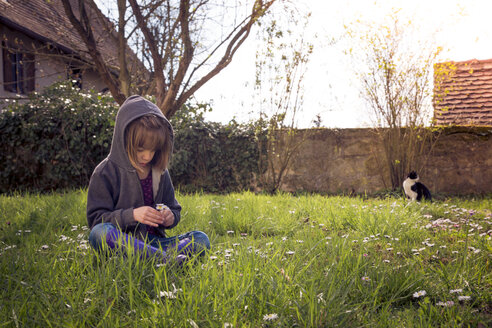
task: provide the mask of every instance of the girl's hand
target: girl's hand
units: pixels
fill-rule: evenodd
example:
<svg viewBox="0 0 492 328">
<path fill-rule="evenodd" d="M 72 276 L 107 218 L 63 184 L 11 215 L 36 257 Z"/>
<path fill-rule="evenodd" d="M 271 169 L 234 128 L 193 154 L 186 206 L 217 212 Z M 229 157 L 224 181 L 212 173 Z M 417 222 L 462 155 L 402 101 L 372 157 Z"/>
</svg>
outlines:
<svg viewBox="0 0 492 328">
<path fill-rule="evenodd" d="M 135 220 L 143 224 L 146 224 L 153 227 L 157 227 L 165 222 L 164 219 L 163 213 L 158 211 L 155 209 L 151 207 L 147 206 L 143 206 L 133 210 L 133 215 Z"/>
<path fill-rule="evenodd" d="M 165 227 L 171 226 L 174 222 L 174 214 L 168 209 L 162 210 L 164 211 L 159 211 L 151 207 L 147 206 L 143 206 L 133 210 L 134 219 L 139 222 L 153 227 L 157 227 L 161 225 Z"/>
<path fill-rule="evenodd" d="M 168 227 L 172 225 L 174 222 L 175 218 L 173 213 L 168 207 L 161 212 L 159 212 L 163 215 L 164 221 L 162 224 L 164 227 Z"/>
</svg>

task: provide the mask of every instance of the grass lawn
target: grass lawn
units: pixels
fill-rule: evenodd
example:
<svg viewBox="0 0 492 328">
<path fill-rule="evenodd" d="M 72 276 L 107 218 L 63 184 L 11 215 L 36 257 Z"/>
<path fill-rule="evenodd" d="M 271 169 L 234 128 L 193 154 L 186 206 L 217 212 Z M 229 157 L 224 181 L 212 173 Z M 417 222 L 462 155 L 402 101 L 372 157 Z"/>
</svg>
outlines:
<svg viewBox="0 0 492 328">
<path fill-rule="evenodd" d="M 0 196 L 0 327 L 252 327 L 492 327 L 492 274 L 491 270 L 492 198 L 475 200 L 454 198 L 429 204 L 408 203 L 401 198 L 371 199 L 309 195 L 296 197 L 286 194 L 271 196 L 248 193 L 224 195 L 176 195 L 183 207 L 181 223 L 171 231 L 172 235 L 191 230 L 201 230 L 209 234 L 213 249 L 202 258 L 190 261 L 182 268 L 159 264 L 130 254 L 126 257 L 98 255 L 88 247 L 85 213 L 86 191 L 76 191 L 67 194 Z"/>
</svg>

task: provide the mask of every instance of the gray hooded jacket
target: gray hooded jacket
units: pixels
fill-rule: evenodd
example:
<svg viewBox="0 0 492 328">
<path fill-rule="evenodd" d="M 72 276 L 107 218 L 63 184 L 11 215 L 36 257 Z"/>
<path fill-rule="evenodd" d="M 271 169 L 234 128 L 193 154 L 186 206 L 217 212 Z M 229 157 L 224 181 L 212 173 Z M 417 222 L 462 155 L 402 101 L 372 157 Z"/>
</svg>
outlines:
<svg viewBox="0 0 492 328">
<path fill-rule="evenodd" d="M 130 122 L 146 114 L 154 114 L 164 119 L 173 141 L 174 135 L 171 125 L 156 105 L 140 96 L 131 96 L 122 105 L 117 113 L 111 149 L 108 157 L 103 160 L 95 169 L 90 179 L 87 202 L 87 216 L 88 224 L 91 229 L 97 224 L 109 222 L 119 227 L 125 232 L 134 234 L 138 239 L 144 239 L 147 233 L 146 226 L 135 220 L 133 216 L 133 210 L 144 205 L 144 198 L 139 178 L 136 170 L 131 164 L 125 149 L 124 132 Z M 161 227 L 157 229 L 161 236 L 165 236 L 164 229 L 170 229 L 177 225 L 180 219 L 181 207 L 175 198 L 174 190 L 168 170 L 162 171 L 152 168 L 152 175 L 154 202 L 166 204 L 173 213 L 175 218 L 173 225 L 167 228 Z"/>
</svg>

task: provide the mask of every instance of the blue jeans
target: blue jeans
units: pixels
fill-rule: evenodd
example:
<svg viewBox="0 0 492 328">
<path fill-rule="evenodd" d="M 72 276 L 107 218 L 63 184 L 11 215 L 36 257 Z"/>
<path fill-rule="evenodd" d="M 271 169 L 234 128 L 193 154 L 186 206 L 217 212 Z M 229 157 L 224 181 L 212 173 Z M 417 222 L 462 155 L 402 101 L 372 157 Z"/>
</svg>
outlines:
<svg viewBox="0 0 492 328">
<path fill-rule="evenodd" d="M 174 247 L 179 241 L 188 238 L 192 241 L 195 246 L 195 248 L 201 250 L 210 249 L 210 242 L 208 236 L 204 232 L 198 231 L 191 231 L 184 234 L 172 237 L 159 237 L 152 234 L 148 234 L 147 244 L 156 248 L 161 248 L 164 250 L 170 247 Z M 89 243 L 94 249 L 98 251 L 102 250 L 103 246 L 106 242 L 107 233 L 111 230 L 117 228 L 113 223 L 100 223 L 93 227 L 89 236 Z"/>
</svg>

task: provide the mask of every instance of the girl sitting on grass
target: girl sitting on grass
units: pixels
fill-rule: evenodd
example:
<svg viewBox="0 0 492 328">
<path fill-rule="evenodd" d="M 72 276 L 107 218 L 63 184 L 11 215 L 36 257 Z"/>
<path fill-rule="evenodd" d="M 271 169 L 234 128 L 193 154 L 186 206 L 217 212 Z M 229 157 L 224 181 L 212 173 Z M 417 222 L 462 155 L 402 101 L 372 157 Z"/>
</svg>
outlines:
<svg viewBox="0 0 492 328">
<path fill-rule="evenodd" d="M 181 207 L 175 197 L 174 189 L 167 167 L 170 155 L 172 151 L 174 134 L 171 125 L 156 105 L 139 96 L 130 96 L 119 109 L 116 119 L 112 143 L 109 155 L 95 169 L 90 179 L 87 202 L 87 214 L 88 224 L 91 229 L 89 241 L 94 249 L 101 250 L 105 243 L 110 249 L 132 248 L 146 256 L 156 256 L 165 261 L 169 260 L 168 254 L 177 250 L 179 254 L 174 260 L 181 261 L 186 259 L 186 255 L 202 252 L 210 247 L 209 239 L 205 233 L 198 231 L 193 231 L 174 237 L 166 237 L 165 231 L 173 228 L 179 223 Z M 157 204 L 164 204 L 164 210 L 155 209 Z"/>
</svg>

